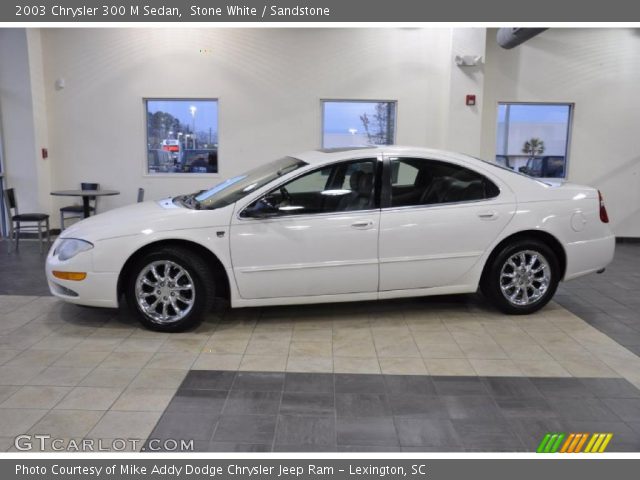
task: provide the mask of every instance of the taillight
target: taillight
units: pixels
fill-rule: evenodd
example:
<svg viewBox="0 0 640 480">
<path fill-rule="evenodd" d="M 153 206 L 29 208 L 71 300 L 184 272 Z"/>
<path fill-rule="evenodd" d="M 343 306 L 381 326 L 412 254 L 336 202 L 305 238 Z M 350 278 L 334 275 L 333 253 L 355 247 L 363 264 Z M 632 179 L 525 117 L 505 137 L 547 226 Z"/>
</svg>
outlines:
<svg viewBox="0 0 640 480">
<path fill-rule="evenodd" d="M 604 223 L 609 223 L 609 219 L 607 211 L 605 206 L 603 197 L 601 192 L 599 191 L 598 190 L 599 202 L 599 206 L 600 220 Z"/>
</svg>

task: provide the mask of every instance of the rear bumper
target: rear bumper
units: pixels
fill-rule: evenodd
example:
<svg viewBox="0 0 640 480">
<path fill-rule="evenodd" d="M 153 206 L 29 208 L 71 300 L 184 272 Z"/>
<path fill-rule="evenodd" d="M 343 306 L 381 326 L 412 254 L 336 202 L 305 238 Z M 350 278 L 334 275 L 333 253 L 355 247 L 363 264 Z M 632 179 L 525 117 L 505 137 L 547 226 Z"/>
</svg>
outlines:
<svg viewBox="0 0 640 480">
<path fill-rule="evenodd" d="M 580 241 L 567 244 L 565 246 L 567 257 L 567 266 L 564 278 L 565 281 L 602 270 L 613 260 L 615 249 L 615 236 L 612 234 L 605 237 L 597 239 Z"/>
</svg>

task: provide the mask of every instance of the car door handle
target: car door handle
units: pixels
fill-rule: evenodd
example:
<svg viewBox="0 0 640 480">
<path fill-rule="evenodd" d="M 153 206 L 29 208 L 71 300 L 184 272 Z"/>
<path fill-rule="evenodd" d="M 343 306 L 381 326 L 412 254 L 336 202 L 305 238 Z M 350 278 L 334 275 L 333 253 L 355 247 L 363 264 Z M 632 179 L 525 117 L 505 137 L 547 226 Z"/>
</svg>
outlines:
<svg viewBox="0 0 640 480">
<path fill-rule="evenodd" d="M 374 223 L 375 222 L 368 220 L 370 221 L 360 221 L 354 222 L 351 226 L 352 228 L 365 230 L 363 229 L 369 229 L 373 227 Z"/>
<path fill-rule="evenodd" d="M 496 219 L 498 215 L 497 212 L 493 211 L 483 211 L 485 212 L 480 212 L 477 214 L 480 219 L 485 220 L 492 220 Z"/>
</svg>

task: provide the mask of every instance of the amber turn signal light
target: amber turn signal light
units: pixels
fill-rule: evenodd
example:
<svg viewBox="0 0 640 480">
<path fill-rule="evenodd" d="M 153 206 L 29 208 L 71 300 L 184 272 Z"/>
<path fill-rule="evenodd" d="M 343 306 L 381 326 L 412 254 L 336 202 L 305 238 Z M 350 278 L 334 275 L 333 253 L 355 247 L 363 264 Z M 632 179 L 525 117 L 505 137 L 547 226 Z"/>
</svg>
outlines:
<svg viewBox="0 0 640 480">
<path fill-rule="evenodd" d="M 60 279 L 66 280 L 77 281 L 81 281 L 85 279 L 87 275 L 85 272 L 74 272 L 56 271 L 52 271 L 53 276 Z"/>
</svg>

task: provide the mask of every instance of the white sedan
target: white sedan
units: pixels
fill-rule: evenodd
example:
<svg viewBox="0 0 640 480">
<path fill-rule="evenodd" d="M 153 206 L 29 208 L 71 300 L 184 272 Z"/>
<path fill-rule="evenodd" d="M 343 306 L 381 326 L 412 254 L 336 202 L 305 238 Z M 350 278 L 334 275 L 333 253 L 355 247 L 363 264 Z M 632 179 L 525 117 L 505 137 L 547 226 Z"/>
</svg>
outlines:
<svg viewBox="0 0 640 480">
<path fill-rule="evenodd" d="M 145 326 L 162 331 L 178 331 L 195 325 L 210 308 L 215 297 L 226 297 L 234 307 L 368 300 L 475 292 L 479 288 L 498 309 L 511 314 L 528 314 L 541 308 L 553 297 L 559 282 L 602 270 L 613 258 L 615 241 L 600 193 L 593 188 L 566 183 L 550 184 L 462 154 L 407 147 L 370 147 L 314 151 L 282 158 L 220 183 L 209 190 L 115 209 L 82 221 L 65 230 L 52 247 L 45 266 L 51 293 L 67 301 L 90 306 L 117 307 L 123 296 Z"/>
</svg>

